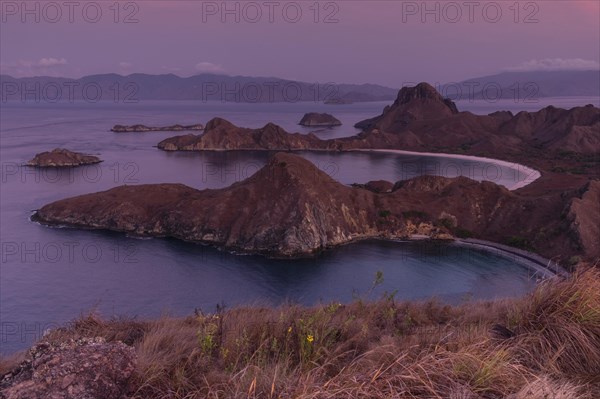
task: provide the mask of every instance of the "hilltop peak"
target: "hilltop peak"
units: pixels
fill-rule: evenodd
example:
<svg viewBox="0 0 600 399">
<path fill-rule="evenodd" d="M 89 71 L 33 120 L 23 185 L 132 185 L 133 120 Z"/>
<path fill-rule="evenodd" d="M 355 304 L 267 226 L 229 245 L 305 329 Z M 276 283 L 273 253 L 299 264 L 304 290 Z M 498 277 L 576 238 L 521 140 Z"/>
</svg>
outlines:
<svg viewBox="0 0 600 399">
<path fill-rule="evenodd" d="M 297 185 L 302 183 L 306 183 L 306 187 L 312 187 L 315 183 L 319 185 L 326 183 L 340 184 L 309 161 L 301 156 L 290 153 L 278 152 L 272 156 L 268 163 L 261 169 L 250 179 L 253 184 L 259 182 L 268 182 L 273 187 L 287 187 L 291 184 Z"/>
<path fill-rule="evenodd" d="M 404 87 L 400 90 L 396 100 L 395 105 L 401 106 L 404 105 L 409 106 L 417 102 L 420 106 L 424 101 L 428 103 L 433 102 L 442 104 L 447 108 L 448 108 L 451 114 L 457 114 L 458 110 L 454 102 L 449 99 L 445 99 L 433 86 L 426 82 L 422 82 L 413 87 Z"/>
<path fill-rule="evenodd" d="M 414 100 L 419 99 L 431 99 L 436 100 L 443 101 L 442 97 L 435 88 L 428 83 L 422 82 L 417 85 L 413 87 L 404 87 L 400 90 L 396 101 L 400 104 L 405 104 L 409 103 Z"/>
<path fill-rule="evenodd" d="M 205 131 L 208 131 L 213 130 L 217 128 L 222 128 L 227 129 L 236 128 L 236 126 L 232 123 L 224 119 L 219 117 L 216 117 L 212 119 L 206 124 Z"/>
<path fill-rule="evenodd" d="M 403 87 L 399 92 L 396 101 L 390 106 L 386 107 L 380 116 L 362 121 L 356 124 L 355 127 L 367 130 L 376 127 L 382 130 L 389 130 L 396 131 L 405 129 L 413 122 L 419 120 L 434 120 L 452 116 L 459 113 L 455 103 L 449 99 L 445 99 L 433 86 L 425 82 L 423 82 L 413 87 Z"/>
</svg>

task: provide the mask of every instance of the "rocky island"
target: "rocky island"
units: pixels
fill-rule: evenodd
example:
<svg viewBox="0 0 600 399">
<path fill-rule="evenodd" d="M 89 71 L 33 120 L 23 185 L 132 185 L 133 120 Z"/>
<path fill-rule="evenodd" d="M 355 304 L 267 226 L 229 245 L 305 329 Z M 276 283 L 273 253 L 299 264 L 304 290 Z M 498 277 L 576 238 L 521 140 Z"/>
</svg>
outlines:
<svg viewBox="0 0 600 399">
<path fill-rule="evenodd" d="M 329 127 L 340 126 L 343 124 L 339 120 L 332 115 L 327 113 L 306 113 L 303 117 L 299 123 L 299 125 L 309 127 Z"/>
<path fill-rule="evenodd" d="M 324 100 L 323 104 L 330 105 L 347 105 L 352 104 L 355 102 L 351 100 L 346 98 L 340 97 L 336 97 L 338 98 L 331 98 Z"/>
<path fill-rule="evenodd" d="M 122 133 L 137 132 L 144 132 L 167 131 L 197 131 L 205 129 L 202 124 L 188 125 L 182 125 L 178 124 L 169 126 L 161 127 L 150 127 L 145 125 L 139 124 L 134 125 L 116 125 L 111 128 L 112 132 Z"/>
<path fill-rule="evenodd" d="M 34 158 L 27 162 L 26 166 L 39 167 L 73 167 L 99 163 L 103 161 L 95 156 L 83 154 L 60 148 L 57 148 L 53 150 L 36 154 Z"/>
<path fill-rule="evenodd" d="M 263 254 L 272 257 L 302 257 L 339 245 L 367 238 L 392 239 L 407 239 L 414 235 L 425 236 L 435 239 L 451 239 L 456 236 L 472 236 L 498 242 L 517 240 L 537 245 L 536 249 L 544 255 L 566 257 L 578 254 L 591 257 L 600 255 L 597 239 L 600 216 L 594 207 L 600 197 L 600 181 L 591 181 L 573 192 L 533 196 L 519 195 L 491 182 L 477 182 L 464 177 L 453 178 L 422 176 L 392 185 L 379 182 L 366 188 L 344 186 L 303 158 L 289 153 L 276 153 L 268 164 L 251 177 L 224 189 L 199 191 L 180 184 L 166 184 L 117 187 L 108 191 L 61 200 L 42 207 L 33 216 L 33 220 L 46 224 L 117 231 L 140 236 L 171 237 L 215 246 L 235 252 Z"/>
<path fill-rule="evenodd" d="M 567 259 L 580 255 L 590 259 L 599 255 L 600 214 L 593 204 L 600 202 L 599 161 L 600 133 L 600 109 L 592 106 L 578 107 L 568 110 L 548 107 L 536 112 L 498 112 L 483 116 L 459 111 L 453 102 L 444 98 L 429 84 L 401 89 L 394 104 L 386 107 L 381 115 L 357 124 L 365 130 L 357 136 L 323 141 L 313 134 L 289 133 L 272 122 L 259 129 L 238 127 L 221 118 L 211 119 L 200 135 L 177 136 L 161 141 L 157 148 L 167 151 L 234 150 L 317 150 L 340 151 L 360 149 L 402 149 L 490 156 L 531 165 L 542 170 L 542 177 L 514 192 L 489 182 L 476 182 L 463 177 L 453 179 L 425 176 L 402 182 L 375 181 L 348 187 L 332 179 L 303 158 L 288 154 L 277 154 L 266 167 L 248 179 L 225 189 L 198 191 L 186 186 L 169 184 L 119 187 L 109 191 L 60 201 L 41 208 L 33 217 L 42 223 L 121 231 L 131 234 L 172 237 L 212 245 L 232 251 L 279 257 L 306 256 L 334 246 L 365 238 L 402 239 L 421 234 L 432 238 L 475 237 L 535 251 L 549 258 Z M 578 169 L 578 174 L 564 172 Z"/>
<path fill-rule="evenodd" d="M 576 181 L 574 187 L 582 182 L 584 176 L 600 178 L 600 109 L 591 105 L 566 110 L 550 106 L 535 112 L 520 112 L 515 115 L 507 111 L 497 112 L 487 115 L 477 115 L 470 112 L 460 112 L 452 101 L 445 99 L 429 84 L 421 83 L 414 87 L 405 87 L 401 89 L 395 102 L 384 109 L 381 115 L 356 124 L 364 132 L 352 137 L 323 140 L 312 134 L 288 133 L 282 128 L 271 123 L 260 129 L 251 129 L 239 127 L 217 117 L 207 124 L 202 134 L 172 137 L 159 143 L 158 148 L 169 151 L 228 150 L 238 149 L 273 150 L 319 150 L 340 151 L 362 149 L 387 149 L 459 154 L 488 157 L 526 164 L 548 174 L 570 172 Z M 567 181 L 563 177 L 556 175 L 554 181 Z"/>
</svg>

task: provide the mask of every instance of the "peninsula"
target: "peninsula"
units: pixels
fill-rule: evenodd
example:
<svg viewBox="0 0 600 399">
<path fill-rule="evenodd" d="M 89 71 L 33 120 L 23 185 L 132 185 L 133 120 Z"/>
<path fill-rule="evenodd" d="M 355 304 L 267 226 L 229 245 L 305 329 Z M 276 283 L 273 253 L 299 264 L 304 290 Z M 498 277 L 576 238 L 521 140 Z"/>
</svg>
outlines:
<svg viewBox="0 0 600 399">
<path fill-rule="evenodd" d="M 416 86 L 402 88 L 393 104 L 386 106 L 381 115 L 356 123 L 364 131 L 356 136 L 323 140 L 313 134 L 289 133 L 277 125 L 270 123 L 259 129 L 242 128 L 220 118 L 211 120 L 200 135 L 177 136 L 161 141 L 157 148 L 168 151 L 238 150 L 318 150 L 341 151 L 361 149 L 387 149 L 480 156 L 524 164 L 537 169 L 552 179 L 542 179 L 552 187 L 562 187 L 563 183 L 573 188 L 590 178 L 600 178 L 600 109 L 591 105 L 566 110 L 550 106 L 535 112 L 520 112 L 515 115 L 508 111 L 501 111 L 486 115 L 477 115 L 470 112 L 460 112 L 452 101 L 445 99 L 429 84 L 421 83 Z M 571 174 L 565 179 L 564 172 Z"/>
<path fill-rule="evenodd" d="M 491 182 L 476 182 L 465 177 L 449 178 L 434 176 L 422 176 L 394 183 L 392 190 L 370 189 L 383 184 L 367 184 L 365 188 L 344 186 L 303 158 L 289 153 L 276 153 L 268 164 L 251 177 L 224 189 L 200 191 L 180 184 L 165 184 L 117 187 L 108 191 L 61 200 L 42 207 L 33 216 L 33 220 L 44 224 L 117 231 L 140 236 L 169 237 L 211 245 L 234 252 L 262 254 L 271 257 L 304 257 L 332 247 L 367 238 L 392 239 L 410 239 L 413 235 L 426 236 L 432 239 L 451 239 L 455 237 L 473 237 L 531 248 L 548 257 L 600 256 L 600 248 L 597 241 L 600 217 L 597 207 L 600 196 L 600 181 L 591 181 L 570 192 L 548 194 L 542 197 L 517 194 Z"/>
</svg>

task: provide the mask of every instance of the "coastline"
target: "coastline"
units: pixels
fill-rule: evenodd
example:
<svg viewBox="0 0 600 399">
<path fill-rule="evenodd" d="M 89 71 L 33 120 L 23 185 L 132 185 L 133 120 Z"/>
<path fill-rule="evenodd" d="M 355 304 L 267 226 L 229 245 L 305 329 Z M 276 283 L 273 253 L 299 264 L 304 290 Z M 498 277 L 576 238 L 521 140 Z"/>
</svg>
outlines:
<svg viewBox="0 0 600 399">
<path fill-rule="evenodd" d="M 360 152 L 368 153 L 373 152 L 404 155 L 439 157 L 462 160 L 479 161 L 477 162 L 494 163 L 501 166 L 515 169 L 528 175 L 525 180 L 519 181 L 510 187 L 506 187 L 509 191 L 514 191 L 527 186 L 539 179 L 542 175 L 539 171 L 519 163 L 484 157 L 468 155 L 445 153 L 419 152 L 414 151 L 391 149 L 346 149 L 342 150 L 324 149 L 262 149 L 246 148 L 226 149 L 176 150 L 168 150 L 162 149 L 157 145 L 153 147 L 166 152 L 216 152 L 247 151 L 282 152 L 298 153 L 305 152 L 327 153 Z M 497 184 L 493 181 L 490 182 Z"/>
<path fill-rule="evenodd" d="M 187 240 L 172 236 L 151 235 L 147 236 L 137 235 L 121 231 L 65 224 L 45 224 L 35 218 L 36 209 L 30 216 L 29 220 L 33 223 L 49 228 L 112 232 L 119 234 L 124 234 L 132 238 L 145 240 L 170 238 L 184 242 L 199 245 L 207 246 L 234 256 L 262 256 L 272 260 L 288 260 L 292 261 L 310 259 L 314 259 L 326 252 L 334 249 L 361 242 L 373 240 L 378 241 L 411 243 L 426 242 L 443 242 L 452 245 L 475 248 L 507 258 L 518 264 L 535 271 L 535 275 L 540 275 L 543 279 L 571 274 L 559 264 L 536 253 L 487 240 L 475 239 L 463 239 L 455 237 L 450 239 L 439 239 L 424 235 L 414 234 L 406 238 L 387 238 L 376 235 L 356 237 L 346 242 L 336 244 L 305 255 L 295 256 L 279 256 L 271 254 L 251 251 L 233 247 L 225 247 L 212 243 L 200 241 Z"/>
<path fill-rule="evenodd" d="M 395 154 L 422 156 L 441 157 L 461 160 L 480 161 L 478 162 L 494 163 L 506 167 L 516 169 L 525 173 L 529 176 L 524 181 L 518 181 L 510 187 L 506 187 L 511 191 L 514 191 L 524 187 L 532 183 L 541 177 L 541 173 L 537 170 L 518 163 L 496 159 L 469 155 L 425 152 L 420 152 L 403 150 L 389 149 L 355 149 L 347 151 L 366 152 L 374 152 Z"/>
<path fill-rule="evenodd" d="M 556 262 L 550 259 L 545 258 L 536 253 L 516 248 L 490 241 L 477 239 L 462 239 L 456 238 L 452 244 L 465 247 L 479 248 L 486 251 L 492 253 L 509 258 L 515 262 L 528 268 L 535 270 L 535 275 L 541 275 L 542 278 L 548 278 L 562 276 L 567 276 L 571 274 Z"/>
</svg>

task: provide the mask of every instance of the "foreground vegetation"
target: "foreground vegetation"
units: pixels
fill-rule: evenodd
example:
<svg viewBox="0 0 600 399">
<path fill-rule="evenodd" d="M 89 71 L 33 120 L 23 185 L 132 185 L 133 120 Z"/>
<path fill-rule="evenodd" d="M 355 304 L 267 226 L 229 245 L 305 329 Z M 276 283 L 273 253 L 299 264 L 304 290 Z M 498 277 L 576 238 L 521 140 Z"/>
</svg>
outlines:
<svg viewBox="0 0 600 399">
<path fill-rule="evenodd" d="M 66 328 L 52 332 L 45 340 L 60 341 L 72 338 L 101 336 L 110 341 L 119 340 L 135 347 L 138 357 L 136 374 L 131 383 L 131 398 L 454 398 L 575 399 L 600 397 L 600 273 L 594 268 L 563 278 L 544 282 L 532 294 L 520 299 L 465 304 L 454 307 L 431 301 L 423 303 L 399 303 L 390 294 L 377 302 L 358 301 L 344 306 L 336 303 L 308 308 L 288 304 L 277 308 L 246 307 L 197 315 L 183 319 L 165 318 L 154 321 L 120 320 L 105 321 L 93 315 L 79 319 Z M 2 360 L 0 374 L 14 366 L 19 358 Z"/>
</svg>

